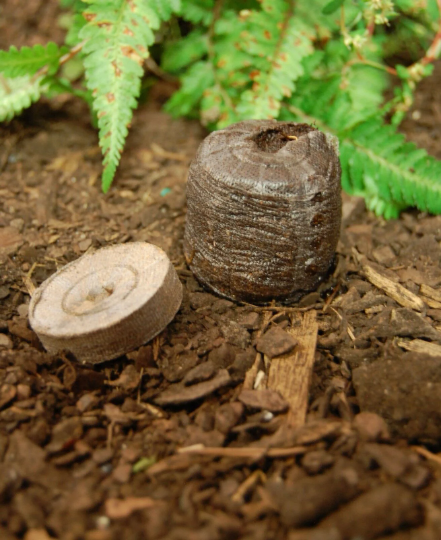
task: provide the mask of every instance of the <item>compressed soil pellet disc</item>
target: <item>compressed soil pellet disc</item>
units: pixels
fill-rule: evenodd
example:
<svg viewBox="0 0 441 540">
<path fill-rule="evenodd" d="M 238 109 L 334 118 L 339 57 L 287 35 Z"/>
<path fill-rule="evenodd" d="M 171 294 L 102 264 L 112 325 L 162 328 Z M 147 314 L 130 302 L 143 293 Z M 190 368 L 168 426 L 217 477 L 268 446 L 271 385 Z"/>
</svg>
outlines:
<svg viewBox="0 0 441 540">
<path fill-rule="evenodd" d="M 184 243 L 186 260 L 197 279 L 212 291 L 230 299 L 261 303 L 276 299 L 288 302 L 296 301 L 302 294 L 315 289 L 328 273 L 333 261 L 340 231 L 341 209 L 340 167 L 337 140 L 307 124 L 266 120 L 251 120 L 238 123 L 211 134 L 203 141 L 190 167 L 187 188 L 188 210 Z"/>
<path fill-rule="evenodd" d="M 63 350 L 71 351 L 79 361 L 95 363 L 115 358 L 140 346 L 159 334 L 175 316 L 182 302 L 182 286 L 175 270 L 167 256 L 159 247 L 143 242 L 135 242 L 113 246 L 109 246 L 88 254 L 66 265 L 44 282 L 35 292 L 30 302 L 29 319 L 31 326 L 37 334 L 47 351 L 54 354 Z"/>
</svg>

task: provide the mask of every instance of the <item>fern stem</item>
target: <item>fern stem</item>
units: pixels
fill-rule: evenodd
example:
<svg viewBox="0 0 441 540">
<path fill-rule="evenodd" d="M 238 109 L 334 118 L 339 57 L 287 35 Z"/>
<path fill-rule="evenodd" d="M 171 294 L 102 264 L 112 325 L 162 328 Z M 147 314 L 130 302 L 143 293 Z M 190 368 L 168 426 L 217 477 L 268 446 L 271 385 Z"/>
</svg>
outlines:
<svg viewBox="0 0 441 540">
<path fill-rule="evenodd" d="M 172 75 L 169 74 L 162 69 L 155 61 L 151 56 L 148 56 L 145 61 L 145 65 L 148 70 L 154 75 L 160 79 L 165 80 L 163 81 L 171 83 L 179 87 L 178 79 Z"/>
<path fill-rule="evenodd" d="M 440 54 L 441 50 L 441 0 L 437 0 L 437 4 L 439 13 L 438 24 L 438 29 L 436 34 L 433 40 L 421 62 L 424 65 L 432 62 L 436 60 Z"/>
<path fill-rule="evenodd" d="M 344 4 L 342 4 L 340 10 L 340 31 L 343 37 L 349 34 L 345 23 L 345 13 Z"/>
<path fill-rule="evenodd" d="M 372 67 L 386 72 L 392 75 L 397 76 L 397 70 L 389 66 L 385 65 L 369 60 L 362 56 L 360 57 L 354 58 L 350 60 L 344 65 L 342 69 L 342 73 L 345 74 L 350 67 L 354 65 L 364 65 Z"/>
<path fill-rule="evenodd" d="M 66 63 L 79 53 L 82 49 L 87 40 L 83 40 L 83 41 L 71 48 L 69 52 L 68 52 L 60 58 L 58 63 L 59 67 Z M 49 65 L 46 65 L 36 72 L 31 79 L 31 82 L 35 82 L 38 79 L 46 75 L 49 69 Z"/>
</svg>

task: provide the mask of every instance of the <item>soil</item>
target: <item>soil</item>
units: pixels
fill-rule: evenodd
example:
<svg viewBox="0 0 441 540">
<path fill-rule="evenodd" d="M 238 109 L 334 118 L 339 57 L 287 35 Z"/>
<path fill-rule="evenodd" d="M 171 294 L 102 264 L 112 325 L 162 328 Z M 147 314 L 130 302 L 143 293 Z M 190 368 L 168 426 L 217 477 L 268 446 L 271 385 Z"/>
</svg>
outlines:
<svg viewBox="0 0 441 540">
<path fill-rule="evenodd" d="M 108 195 L 100 193 L 101 155 L 86 107 L 70 97 L 37 104 L 0 131 L 0 539 L 5 540 L 118 540 L 167 539 L 204 540 L 229 539 L 348 540 L 352 539 L 435 540 L 441 538 L 441 268 L 441 219 L 411 209 L 389 223 L 367 212 L 362 200 L 344 196 L 342 230 L 334 272 L 319 289 L 291 307 L 274 304 L 264 307 L 233 303 L 210 294 L 198 284 L 184 262 L 182 243 L 186 209 L 185 182 L 189 163 L 205 133 L 195 121 L 172 120 L 160 110 L 168 87 L 158 84 L 135 116 L 117 178 Z M 69 354 L 47 355 L 27 321 L 30 292 L 63 265 L 100 246 L 142 240 L 162 247 L 172 260 L 184 285 L 184 300 L 178 315 L 163 333 L 148 344 L 116 360 L 96 365 L 81 365 Z M 57 38 L 54 3 L 9 1 L 2 8 L 1 46 L 31 44 Z M 414 107 L 401 127 L 408 137 L 441 159 L 441 64 L 437 64 L 434 77 L 421 84 Z M 300 358 L 298 373 L 285 371 L 299 392 L 289 392 L 277 369 Z"/>
</svg>

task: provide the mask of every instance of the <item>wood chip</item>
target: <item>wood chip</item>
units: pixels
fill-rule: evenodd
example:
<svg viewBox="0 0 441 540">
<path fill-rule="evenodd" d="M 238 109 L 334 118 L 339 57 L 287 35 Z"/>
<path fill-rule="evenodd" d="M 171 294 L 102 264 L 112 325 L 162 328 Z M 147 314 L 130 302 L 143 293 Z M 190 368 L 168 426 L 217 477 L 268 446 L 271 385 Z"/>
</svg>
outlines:
<svg viewBox="0 0 441 540">
<path fill-rule="evenodd" d="M 390 297 L 402 306 L 410 308 L 420 312 L 424 311 L 425 307 L 424 302 L 416 295 L 401 285 L 380 274 L 367 264 L 362 264 L 362 268 L 366 277 L 373 285 L 382 290 Z"/>
<path fill-rule="evenodd" d="M 425 354 L 436 357 L 441 357 L 441 345 L 419 339 L 409 340 L 399 339 L 395 342 L 398 346 L 406 350 L 415 352 Z"/>
<path fill-rule="evenodd" d="M 423 283 L 420 288 L 420 293 L 425 296 L 441 304 L 441 290 L 435 289 Z"/>
<path fill-rule="evenodd" d="M 441 309 L 441 302 L 438 301 L 423 295 L 421 297 L 424 302 L 431 308 L 436 309 Z"/>
<path fill-rule="evenodd" d="M 288 423 L 292 426 L 299 427 L 305 423 L 309 387 L 315 355 L 318 327 L 315 311 L 308 311 L 303 316 L 297 315 L 300 325 L 288 330 L 291 335 L 298 343 L 293 353 L 272 360 L 269 372 L 268 388 L 278 391 L 290 405 L 290 410 L 288 414 Z"/>
</svg>

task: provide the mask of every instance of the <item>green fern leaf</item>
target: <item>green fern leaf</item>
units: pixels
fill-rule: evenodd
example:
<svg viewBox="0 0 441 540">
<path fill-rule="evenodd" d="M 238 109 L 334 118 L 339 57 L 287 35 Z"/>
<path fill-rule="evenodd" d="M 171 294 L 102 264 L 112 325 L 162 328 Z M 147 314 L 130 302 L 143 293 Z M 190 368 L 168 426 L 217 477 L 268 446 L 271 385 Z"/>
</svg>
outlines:
<svg viewBox="0 0 441 540">
<path fill-rule="evenodd" d="M 103 153 L 103 166 L 102 186 L 104 193 L 108 190 L 113 180 L 127 135 L 130 121 L 140 93 L 141 79 L 143 72 L 143 63 L 148 55 L 148 47 L 154 43 L 154 30 L 158 29 L 162 20 L 166 20 L 179 6 L 179 0 L 89 0 L 90 8 L 83 14 L 89 22 L 81 31 L 80 37 L 87 40 L 83 50 L 86 55 L 84 62 L 86 74 L 86 83 L 94 98 L 93 107 L 98 117 L 100 145 Z"/>
<path fill-rule="evenodd" d="M 174 93 L 170 100 L 165 104 L 165 110 L 175 117 L 192 115 L 197 109 L 202 99 L 204 92 L 208 88 L 213 85 L 214 81 L 212 66 L 207 62 L 201 61 L 196 63 L 188 69 L 186 73 L 181 79 L 182 85 L 179 91 Z"/>
<path fill-rule="evenodd" d="M 250 30 L 245 33 L 241 44 L 242 50 L 252 55 L 255 68 L 251 74 L 253 85 L 251 89 L 245 91 L 237 108 L 239 114 L 244 118 L 277 118 L 280 110 L 280 103 L 285 97 L 290 97 L 294 90 L 296 81 L 304 72 L 301 60 L 313 52 L 312 40 L 313 36 L 307 27 L 298 19 L 293 17 L 293 2 L 285 0 L 278 0 L 273 2 L 262 2 L 262 7 L 264 11 L 252 13 L 247 20 Z"/>
<path fill-rule="evenodd" d="M 196 24 L 200 23 L 206 26 L 210 24 L 212 18 L 212 14 L 215 0 L 181 0 L 181 7 L 178 14 L 186 20 Z"/>
<path fill-rule="evenodd" d="M 58 67 L 58 62 L 61 56 L 67 52 L 69 48 L 63 47 L 58 47 L 55 43 L 51 42 L 45 46 L 36 45 L 31 48 L 26 46 L 18 49 L 12 45 L 8 51 L 0 51 L 0 71 L 4 76 L 9 78 L 20 77 L 27 75 L 32 75 L 45 66 L 49 66 L 49 73 L 55 72 Z"/>
<path fill-rule="evenodd" d="M 382 117 L 378 112 L 366 117 L 362 111 L 355 111 L 349 95 L 340 92 L 337 76 L 334 81 L 327 81 L 327 85 L 311 84 L 309 95 L 295 96 L 290 100 L 295 106 L 283 111 L 283 120 L 293 119 L 309 122 L 315 122 L 319 128 L 339 137 L 340 143 L 340 158 L 342 169 L 342 187 L 348 193 L 364 197 L 368 207 L 376 213 L 387 218 L 397 217 L 402 210 L 408 207 L 414 207 L 436 214 L 441 213 L 441 162 L 427 155 L 425 150 L 417 148 L 414 144 L 406 142 L 404 136 L 398 133 L 395 126 L 385 124 Z"/>
<path fill-rule="evenodd" d="M 42 84 L 43 78 L 41 77 L 34 80 L 29 76 L 17 77 L 8 79 L 4 78 L 0 74 L 0 121 L 8 121 L 38 100 L 44 87 Z"/>
<path fill-rule="evenodd" d="M 164 52 L 162 56 L 161 66 L 166 72 L 176 73 L 187 67 L 207 54 L 208 50 L 208 41 L 205 33 L 198 29 L 196 29 L 186 36 L 171 44 L 166 44 Z"/>
<path fill-rule="evenodd" d="M 437 214 L 441 213 L 441 163 L 413 144 L 405 142 L 403 135 L 396 133 L 393 126 L 383 124 L 381 118 L 377 118 L 358 126 L 343 137 L 340 146 L 342 163 L 347 164 L 346 190 L 351 193 L 364 195 L 377 212 L 389 217 L 397 215 L 401 209 L 414 205 L 421 210 Z M 382 201 L 387 206 L 383 208 L 377 201 Z M 387 208 L 389 216 L 385 213 Z"/>
</svg>

